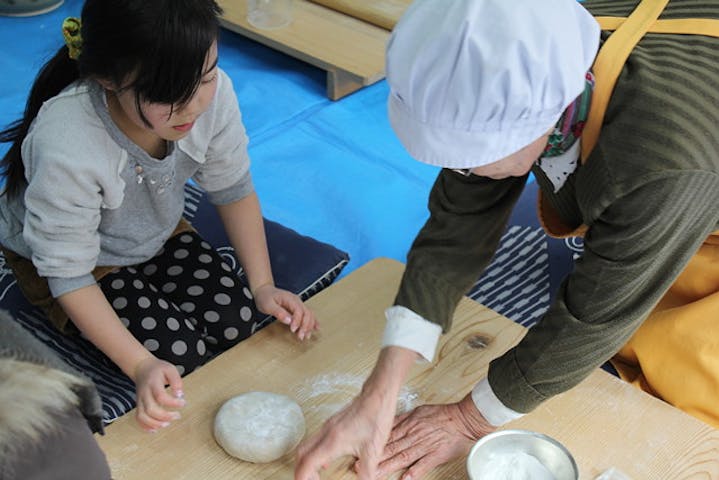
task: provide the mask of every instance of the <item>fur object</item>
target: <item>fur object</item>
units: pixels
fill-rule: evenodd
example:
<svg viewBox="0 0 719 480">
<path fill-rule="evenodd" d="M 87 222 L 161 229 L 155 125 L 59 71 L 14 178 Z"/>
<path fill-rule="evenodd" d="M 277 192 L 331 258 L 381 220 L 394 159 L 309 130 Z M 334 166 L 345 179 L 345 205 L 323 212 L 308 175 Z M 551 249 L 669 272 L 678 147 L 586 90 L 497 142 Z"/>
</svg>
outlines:
<svg viewBox="0 0 719 480">
<path fill-rule="evenodd" d="M 36 443 L 55 428 L 55 417 L 71 408 L 78 408 L 80 402 L 76 391 L 82 383 L 81 379 L 68 373 L 50 367 L 4 357 L 0 362 L 0 450 L 11 456 L 28 443 Z"/>
</svg>

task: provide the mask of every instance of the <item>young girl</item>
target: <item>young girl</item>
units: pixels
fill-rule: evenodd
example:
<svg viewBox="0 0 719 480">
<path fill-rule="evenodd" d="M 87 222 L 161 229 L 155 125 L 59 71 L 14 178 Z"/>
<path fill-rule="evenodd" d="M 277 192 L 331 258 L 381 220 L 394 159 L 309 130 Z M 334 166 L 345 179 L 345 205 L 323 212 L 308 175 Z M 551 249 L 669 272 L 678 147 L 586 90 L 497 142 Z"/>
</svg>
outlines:
<svg viewBox="0 0 719 480">
<path fill-rule="evenodd" d="M 0 237 L 7 260 L 28 300 L 42 308 L 59 329 L 77 328 L 136 383 L 138 421 L 147 431 L 164 427 L 180 416 L 177 410 L 184 405 L 181 375 L 188 373 L 215 354 L 250 336 L 259 311 L 277 317 L 303 340 L 318 326 L 315 318 L 296 295 L 274 287 L 260 209 L 250 176 L 247 140 L 230 78 L 218 67 L 219 6 L 212 0 L 86 0 L 81 19 L 67 19 L 62 26 L 66 43 L 40 72 L 32 88 L 23 118 L 1 133 L 0 140 L 12 144 L 2 163 L 7 185 L 0 199 Z M 216 252 L 182 218 L 185 182 L 191 178 L 205 189 L 216 206 L 250 284 L 244 286 Z"/>
</svg>

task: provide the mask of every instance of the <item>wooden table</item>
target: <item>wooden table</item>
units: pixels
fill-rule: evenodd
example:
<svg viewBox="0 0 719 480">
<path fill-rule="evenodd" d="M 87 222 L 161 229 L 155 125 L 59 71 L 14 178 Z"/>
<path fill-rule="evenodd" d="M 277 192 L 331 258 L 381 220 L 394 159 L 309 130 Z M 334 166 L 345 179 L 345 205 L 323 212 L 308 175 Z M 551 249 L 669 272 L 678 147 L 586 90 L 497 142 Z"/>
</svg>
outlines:
<svg viewBox="0 0 719 480">
<path fill-rule="evenodd" d="M 184 378 L 188 404 L 182 412 L 183 419 L 154 435 L 141 432 L 131 412 L 108 427 L 105 437 L 97 437 L 109 460 L 115 479 L 191 480 L 252 479 L 293 479 L 293 455 L 263 466 L 246 463 L 228 456 L 215 442 L 212 435 L 213 419 L 220 405 L 230 397 L 255 389 L 291 395 L 303 407 L 309 433 L 317 429 L 325 419 L 349 401 L 359 390 L 362 381 L 374 365 L 384 324 L 383 310 L 392 303 L 404 265 L 392 260 L 375 259 L 308 301 L 323 326 L 320 335 L 308 343 L 299 343 L 284 325 L 273 324 Z M 510 424 L 506 428 L 526 428 L 554 436 L 572 452 L 580 469 L 580 478 L 590 480 L 609 467 L 616 466 L 636 480 L 719 479 L 719 431 L 599 370 L 575 388 L 552 399 L 530 414 Z M 489 361 L 517 342 L 524 335 L 524 328 L 469 299 L 463 299 L 456 312 L 453 330 L 441 339 L 436 364 L 416 366 L 401 397 L 403 407 L 460 400 L 486 372 Z M 435 470 L 428 480 L 467 479 L 462 459 Z M 322 479 L 355 479 L 347 470 L 348 460 L 335 462 Z"/>
</svg>

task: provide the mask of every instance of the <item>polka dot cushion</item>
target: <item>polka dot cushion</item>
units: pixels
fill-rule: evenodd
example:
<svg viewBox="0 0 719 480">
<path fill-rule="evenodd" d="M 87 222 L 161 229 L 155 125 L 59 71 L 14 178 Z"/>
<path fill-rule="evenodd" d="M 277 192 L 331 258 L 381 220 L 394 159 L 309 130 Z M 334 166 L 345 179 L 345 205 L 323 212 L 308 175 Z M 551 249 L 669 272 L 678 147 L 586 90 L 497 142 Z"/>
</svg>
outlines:
<svg viewBox="0 0 719 480">
<path fill-rule="evenodd" d="M 84 373 L 94 381 L 103 402 L 103 420 L 108 423 L 135 407 L 134 385 L 110 360 L 90 343 L 79 336 L 65 336 L 50 326 L 39 310 L 29 305 L 20 292 L 10 270 L 6 265 L 4 257 L 0 253 L 0 308 L 8 311 L 19 323 L 56 352 L 71 366 Z M 275 281 L 278 286 L 293 292 L 306 299 L 317 293 L 332 283 L 349 261 L 348 254 L 330 245 L 300 234 L 275 222 L 265 219 L 265 228 Z M 226 262 L 237 275 L 244 275 L 225 234 L 215 209 L 207 200 L 205 192 L 188 184 L 185 191 L 186 195 L 185 216 L 211 245 L 220 252 Z M 255 331 L 272 322 L 272 317 L 267 316 L 255 324 Z"/>
</svg>

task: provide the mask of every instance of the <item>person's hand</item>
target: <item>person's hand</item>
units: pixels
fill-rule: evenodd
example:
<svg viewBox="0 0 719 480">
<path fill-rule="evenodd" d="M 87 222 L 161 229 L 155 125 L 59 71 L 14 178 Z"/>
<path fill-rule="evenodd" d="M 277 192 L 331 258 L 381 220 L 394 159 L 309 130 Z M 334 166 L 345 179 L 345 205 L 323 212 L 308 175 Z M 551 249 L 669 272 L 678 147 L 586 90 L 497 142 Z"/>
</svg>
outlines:
<svg viewBox="0 0 719 480">
<path fill-rule="evenodd" d="M 182 379 L 174 365 L 150 355 L 136 364 L 132 377 L 136 387 L 137 400 L 136 417 L 141 427 L 147 431 L 154 432 L 160 428 L 167 427 L 171 421 L 179 419 L 181 414 L 177 411 L 185 405 L 182 388 Z M 165 388 L 169 385 L 171 393 Z"/>
<path fill-rule="evenodd" d="M 473 403 L 469 394 L 462 401 L 453 404 L 421 406 L 410 412 L 396 417 L 391 435 L 385 448 L 377 474 L 378 479 L 403 469 L 408 469 L 400 479 L 404 480 L 418 480 L 434 468 L 461 456 L 466 456 L 474 443 L 480 438 L 495 430 L 482 416 Z"/>
<path fill-rule="evenodd" d="M 358 480 L 374 480 L 376 476 L 376 468 L 381 458 L 382 451 L 389 436 L 396 408 L 396 398 L 391 395 L 383 395 L 367 394 L 363 392 L 349 404 L 350 405 L 327 420 L 320 430 L 299 445 L 295 470 L 295 480 L 319 480 L 319 471 L 328 467 L 329 463 L 342 456 L 349 455 L 359 459 L 357 463 Z"/>
<path fill-rule="evenodd" d="M 303 441 L 298 447 L 295 471 L 295 480 L 319 480 L 319 471 L 328 467 L 329 463 L 342 456 L 350 455 L 358 459 L 356 463 L 359 480 L 375 480 L 377 468 L 392 427 L 400 388 L 409 370 L 418 357 L 416 352 L 398 346 L 387 346 L 382 349 L 375 367 L 363 386 L 361 393 L 344 409 L 327 420 L 318 432 Z"/>
<path fill-rule="evenodd" d="M 290 330 L 295 333 L 300 340 L 310 339 L 312 332 L 319 330 L 319 325 L 313 313 L 302 301 L 298 296 L 286 290 L 280 289 L 271 284 L 267 284 L 257 288 L 254 293 L 254 298 L 258 309 L 265 314 L 272 315 L 281 322 L 289 326 Z"/>
</svg>

